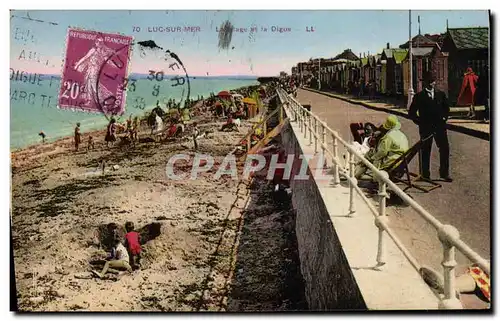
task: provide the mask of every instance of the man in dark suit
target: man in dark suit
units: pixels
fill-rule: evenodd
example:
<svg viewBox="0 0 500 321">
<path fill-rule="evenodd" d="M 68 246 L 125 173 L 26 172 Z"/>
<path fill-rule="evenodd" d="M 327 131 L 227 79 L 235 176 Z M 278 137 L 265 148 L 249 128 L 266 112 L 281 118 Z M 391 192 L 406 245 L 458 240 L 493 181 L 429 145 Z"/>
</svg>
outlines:
<svg viewBox="0 0 500 321">
<path fill-rule="evenodd" d="M 441 179 L 447 182 L 452 182 L 449 171 L 449 146 L 446 127 L 446 122 L 449 116 L 450 109 L 448 103 L 445 93 L 437 89 L 435 78 L 430 74 L 426 74 L 423 79 L 424 85 L 424 89 L 415 96 L 410 107 L 409 116 L 412 121 L 419 126 L 419 131 L 421 139 L 423 139 L 433 135 L 434 138 L 426 141 L 422 147 L 421 156 L 421 174 L 424 179 L 430 179 L 430 159 L 433 139 L 434 139 L 439 149 L 440 157 L 440 166 L 439 171 Z"/>
</svg>

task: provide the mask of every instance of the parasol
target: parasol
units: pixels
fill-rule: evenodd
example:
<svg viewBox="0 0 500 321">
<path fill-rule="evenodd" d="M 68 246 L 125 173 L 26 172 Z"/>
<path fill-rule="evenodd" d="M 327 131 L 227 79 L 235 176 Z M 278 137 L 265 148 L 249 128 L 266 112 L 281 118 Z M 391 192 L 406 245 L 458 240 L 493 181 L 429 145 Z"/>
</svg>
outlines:
<svg viewBox="0 0 500 321">
<path fill-rule="evenodd" d="M 218 93 L 217 96 L 220 97 L 231 97 L 231 93 L 230 93 L 227 91 L 222 91 Z"/>
</svg>

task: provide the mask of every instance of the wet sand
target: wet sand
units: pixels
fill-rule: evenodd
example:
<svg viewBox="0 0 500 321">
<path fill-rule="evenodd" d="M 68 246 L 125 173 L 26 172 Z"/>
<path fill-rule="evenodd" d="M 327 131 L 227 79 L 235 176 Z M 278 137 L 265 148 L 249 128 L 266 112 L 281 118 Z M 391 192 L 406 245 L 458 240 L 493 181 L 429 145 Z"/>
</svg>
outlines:
<svg viewBox="0 0 500 321">
<path fill-rule="evenodd" d="M 74 152 L 71 137 L 53 143 L 35 146 L 12 154 L 12 231 L 18 306 L 23 311 L 242 311 L 268 311 L 306 309 L 303 300 L 293 224 L 295 215 L 291 209 L 270 199 L 272 187 L 265 181 L 257 179 L 249 187 L 249 182 L 228 177 L 214 178 L 217 166 L 247 132 L 250 124 L 245 121 L 238 132 L 218 132 L 222 123 L 206 115 L 196 119 L 202 129 L 214 131 L 208 138 L 199 139 L 199 153 L 211 154 L 216 160 L 215 168 L 193 180 L 169 180 L 165 171 L 168 158 L 177 153 L 194 155 L 193 142 L 188 139 L 167 143 L 141 143 L 134 147 L 126 146 L 106 148 L 103 141 L 104 131 L 96 135 L 96 150 Z M 143 246 L 142 268 L 130 274 L 124 273 L 103 280 L 92 278 L 90 263 L 106 258 L 106 225 L 113 222 L 122 227 L 129 220 L 149 239 Z M 190 167 L 178 162 L 177 170 L 189 172 Z M 103 175 L 98 166 L 104 159 L 108 168 Z M 85 134 L 82 138 L 84 149 L 87 140 Z"/>
</svg>

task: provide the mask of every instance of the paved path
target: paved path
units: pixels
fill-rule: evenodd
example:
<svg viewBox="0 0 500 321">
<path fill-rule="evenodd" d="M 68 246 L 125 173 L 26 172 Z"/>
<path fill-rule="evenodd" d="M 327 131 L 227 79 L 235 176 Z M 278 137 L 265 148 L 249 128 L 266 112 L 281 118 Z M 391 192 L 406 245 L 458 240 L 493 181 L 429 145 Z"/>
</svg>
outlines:
<svg viewBox="0 0 500 321">
<path fill-rule="evenodd" d="M 489 141 L 458 132 L 448 131 L 451 155 L 450 161 L 453 183 L 443 183 L 443 187 L 432 191 L 428 193 L 412 190 L 408 192 L 415 200 L 444 224 L 452 224 L 460 231 L 461 237 L 465 242 L 486 259 L 490 259 L 490 145 Z M 440 271 L 442 258 L 442 249 L 435 229 L 419 217 L 417 213 L 409 207 L 391 207 L 389 211 L 391 225 L 403 242 L 411 251 L 422 265 L 428 265 Z M 309 91 L 299 89 L 297 99 L 302 104 L 310 104 L 312 112 L 327 122 L 332 130 L 337 130 L 342 137 L 348 141 L 353 141 L 349 128 L 349 123 L 356 122 L 371 122 L 377 124 L 381 124 L 389 114 Z M 418 128 L 409 120 L 399 116 L 402 125 L 402 129 L 407 135 L 412 145 L 419 140 Z M 437 148 L 434 143 L 431 159 L 431 177 L 438 178 L 439 156 Z M 469 261 L 459 253 L 456 258 L 459 264 L 458 271 L 462 271 Z M 415 172 L 418 165 L 415 159 L 411 165 Z M 479 306 L 473 303 L 474 308 Z"/>
<path fill-rule="evenodd" d="M 484 139 L 489 140 L 490 138 L 490 125 L 491 124 L 476 120 L 463 119 L 459 114 L 465 115 L 469 109 L 466 107 L 452 107 L 450 118 L 448 122 L 448 128 L 451 130 L 460 132 Z M 320 91 L 308 88 L 306 90 L 322 94 L 331 97 L 340 99 L 352 103 L 376 110 L 389 112 L 400 116 L 407 117 L 407 112 L 406 107 L 402 107 L 396 104 L 392 101 L 373 100 L 352 98 L 352 97 L 335 93 Z M 476 111 L 484 110 L 484 106 L 476 107 Z"/>
</svg>

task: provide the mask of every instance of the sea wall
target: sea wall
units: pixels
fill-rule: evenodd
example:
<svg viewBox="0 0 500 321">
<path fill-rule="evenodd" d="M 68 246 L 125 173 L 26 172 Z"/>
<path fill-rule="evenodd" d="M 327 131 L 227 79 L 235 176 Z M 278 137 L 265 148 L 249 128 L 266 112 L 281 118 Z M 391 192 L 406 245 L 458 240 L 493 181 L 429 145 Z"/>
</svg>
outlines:
<svg viewBox="0 0 500 321">
<path fill-rule="evenodd" d="M 326 207 L 318 187 L 309 168 L 308 173 L 310 177 L 308 180 L 292 180 L 291 184 L 293 205 L 296 212 L 296 232 L 302 273 L 305 283 L 305 291 L 310 310 L 355 309 L 367 309 L 364 301 L 345 256 L 341 244 L 330 219 L 330 215 Z M 281 134 L 282 143 L 287 153 L 297 155 L 303 154 L 301 147 L 290 125 L 286 125 Z"/>
</svg>

